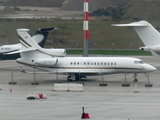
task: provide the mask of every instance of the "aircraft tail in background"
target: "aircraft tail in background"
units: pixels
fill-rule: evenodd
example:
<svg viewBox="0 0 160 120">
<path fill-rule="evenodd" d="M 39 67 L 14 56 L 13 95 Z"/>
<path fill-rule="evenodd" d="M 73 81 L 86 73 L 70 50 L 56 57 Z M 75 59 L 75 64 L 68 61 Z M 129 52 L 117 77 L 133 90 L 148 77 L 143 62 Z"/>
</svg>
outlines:
<svg viewBox="0 0 160 120">
<path fill-rule="evenodd" d="M 57 28 L 51 27 L 53 28 L 39 28 L 36 32 L 32 38 L 42 47 L 44 47 L 46 40 L 48 36 L 48 34 L 51 30 L 55 29 L 59 29 Z"/>
<path fill-rule="evenodd" d="M 160 34 L 151 24 L 146 21 L 138 21 L 140 22 L 135 22 L 127 24 L 113 24 L 113 26 L 130 26 L 134 27 L 135 30 L 138 35 L 146 47 L 147 46 L 154 46 L 160 44 Z"/>
</svg>

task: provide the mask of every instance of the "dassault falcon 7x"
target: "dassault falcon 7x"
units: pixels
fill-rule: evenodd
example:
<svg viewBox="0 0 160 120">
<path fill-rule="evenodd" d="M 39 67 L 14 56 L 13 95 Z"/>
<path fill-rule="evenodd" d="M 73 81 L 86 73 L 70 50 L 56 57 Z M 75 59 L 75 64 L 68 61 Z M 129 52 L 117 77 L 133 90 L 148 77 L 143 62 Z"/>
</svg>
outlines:
<svg viewBox="0 0 160 120">
<path fill-rule="evenodd" d="M 4 45 L 0 46 L 0 60 L 14 60 L 18 58 L 20 58 L 20 54 L 19 53 L 15 54 L 5 54 L 7 53 L 19 51 L 19 50 L 22 46 L 21 47 L 21 43 L 17 43 L 17 44 L 8 45 Z M 39 28 L 36 32 L 32 38 L 42 47 L 44 47 L 48 34 L 52 29 L 58 29 L 56 28 Z M 61 50 L 59 51 L 64 51 L 64 49 L 56 49 L 56 51 L 59 50 L 57 51 Z"/>
<path fill-rule="evenodd" d="M 72 57 L 58 56 L 54 54 L 54 51 L 52 54 L 52 49 L 45 49 L 40 47 L 33 39 L 28 33 L 29 29 L 17 29 L 17 32 L 19 36 L 20 40 L 21 43 L 23 47 L 22 48 L 19 52 L 20 52 L 21 57 L 16 60 L 18 63 L 32 67 L 36 69 L 42 70 L 44 72 L 59 74 L 68 75 L 68 80 L 78 80 L 82 77 L 87 76 L 93 76 L 109 74 L 124 73 L 135 73 L 133 74 L 140 73 L 146 73 L 151 72 L 156 70 L 156 68 L 150 65 L 145 63 L 141 60 L 136 58 L 126 57 Z"/>
<path fill-rule="evenodd" d="M 146 21 L 138 21 L 140 22 L 135 22 L 127 24 L 113 24 L 113 26 L 131 26 L 133 27 L 140 38 L 145 46 L 143 47 L 138 48 L 141 50 L 148 51 L 150 51 L 151 52 L 153 56 L 160 56 L 157 54 L 160 54 L 160 34 L 151 24 Z"/>
</svg>

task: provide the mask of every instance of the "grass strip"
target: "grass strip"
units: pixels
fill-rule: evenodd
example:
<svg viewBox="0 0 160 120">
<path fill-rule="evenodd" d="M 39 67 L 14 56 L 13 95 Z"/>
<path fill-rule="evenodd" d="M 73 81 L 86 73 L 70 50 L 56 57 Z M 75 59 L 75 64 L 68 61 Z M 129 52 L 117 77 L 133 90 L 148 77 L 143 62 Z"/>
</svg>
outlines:
<svg viewBox="0 0 160 120">
<path fill-rule="evenodd" d="M 106 55 L 138 55 L 147 56 L 151 56 L 151 53 L 149 52 L 137 50 L 89 50 L 89 54 L 93 54 Z M 83 50 L 67 50 L 67 54 L 83 54 Z"/>
</svg>

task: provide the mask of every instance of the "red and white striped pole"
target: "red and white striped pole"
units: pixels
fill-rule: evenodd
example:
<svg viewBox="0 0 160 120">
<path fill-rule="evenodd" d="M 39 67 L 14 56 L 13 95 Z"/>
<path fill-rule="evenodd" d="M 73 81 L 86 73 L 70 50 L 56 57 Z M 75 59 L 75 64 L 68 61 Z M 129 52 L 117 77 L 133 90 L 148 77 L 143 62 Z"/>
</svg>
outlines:
<svg viewBox="0 0 160 120">
<path fill-rule="evenodd" d="M 89 9 L 88 4 L 89 0 L 84 0 L 84 12 L 83 25 L 83 32 L 84 44 L 83 53 L 83 57 L 88 57 L 88 32 L 89 34 L 88 29 L 89 31 L 88 23 L 89 25 L 88 18 L 88 11 Z"/>
</svg>

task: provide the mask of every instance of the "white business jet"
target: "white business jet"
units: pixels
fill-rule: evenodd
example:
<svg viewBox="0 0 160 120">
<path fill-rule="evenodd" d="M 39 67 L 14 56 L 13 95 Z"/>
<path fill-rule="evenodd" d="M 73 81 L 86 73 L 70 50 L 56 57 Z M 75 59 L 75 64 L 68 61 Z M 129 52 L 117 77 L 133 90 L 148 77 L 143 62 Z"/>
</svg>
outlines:
<svg viewBox="0 0 160 120">
<path fill-rule="evenodd" d="M 21 43 L 23 47 L 22 48 L 19 52 L 20 52 L 21 57 L 16 60 L 18 63 L 32 67 L 49 73 L 54 73 L 59 74 L 68 75 L 68 80 L 78 80 L 82 77 L 87 76 L 94 76 L 107 74 L 126 73 L 134 73 L 135 75 L 138 73 L 146 73 L 151 72 L 156 70 L 156 68 L 150 65 L 145 63 L 141 60 L 136 58 L 126 57 L 66 57 L 57 55 L 52 49 L 45 49 L 40 47 L 27 32 L 30 29 L 17 29 L 18 34 L 20 39 L 20 43 Z"/>
<path fill-rule="evenodd" d="M 130 26 L 134 27 L 135 30 L 138 35 L 142 41 L 145 46 L 143 47 L 138 48 L 141 50 L 148 51 L 150 51 L 151 52 L 153 56 L 160 56 L 157 54 L 160 54 L 160 34 L 151 24 L 146 21 L 138 21 L 140 22 L 135 22 L 127 24 L 113 24 L 113 26 Z"/>
<path fill-rule="evenodd" d="M 22 45 L 21 47 L 21 43 L 16 43 L 18 44 L 4 45 L 0 46 L 0 60 L 16 60 L 14 59 L 20 58 L 20 54 L 19 53 L 15 54 L 6 55 L 6 53 L 17 51 L 20 49 L 21 49 Z M 44 47 L 48 34 L 52 29 L 58 29 L 56 28 L 39 28 L 36 32 L 32 38 L 42 47 Z M 56 51 L 59 50 L 57 51 L 61 50 L 59 51 L 64 51 L 64 49 L 56 49 Z"/>
</svg>

